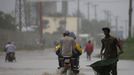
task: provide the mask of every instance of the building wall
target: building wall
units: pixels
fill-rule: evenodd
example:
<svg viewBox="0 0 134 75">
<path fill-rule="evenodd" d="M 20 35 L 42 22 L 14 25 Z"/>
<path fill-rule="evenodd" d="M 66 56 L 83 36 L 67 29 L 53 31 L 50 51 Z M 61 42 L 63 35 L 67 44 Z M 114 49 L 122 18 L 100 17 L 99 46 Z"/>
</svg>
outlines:
<svg viewBox="0 0 134 75">
<path fill-rule="evenodd" d="M 64 17 L 43 17 L 43 20 L 49 20 L 49 22 L 48 27 L 43 29 L 43 33 L 48 32 L 48 33 L 52 33 L 56 31 L 57 31 L 58 27 L 60 26 L 59 22 L 62 20 L 64 20 Z M 66 17 L 66 25 L 65 29 L 73 32 L 77 34 L 77 18 L 75 17 Z"/>
<path fill-rule="evenodd" d="M 74 34 L 77 34 L 77 18 L 75 17 L 68 17 L 67 20 L 66 30 L 68 30 L 76 33 Z"/>
<path fill-rule="evenodd" d="M 64 18 L 52 17 L 43 17 L 43 20 L 48 20 L 49 21 L 48 26 L 46 29 L 44 26 L 43 33 L 47 32 L 50 33 L 56 32 L 58 27 L 59 27 L 59 21 L 63 19 Z"/>
</svg>

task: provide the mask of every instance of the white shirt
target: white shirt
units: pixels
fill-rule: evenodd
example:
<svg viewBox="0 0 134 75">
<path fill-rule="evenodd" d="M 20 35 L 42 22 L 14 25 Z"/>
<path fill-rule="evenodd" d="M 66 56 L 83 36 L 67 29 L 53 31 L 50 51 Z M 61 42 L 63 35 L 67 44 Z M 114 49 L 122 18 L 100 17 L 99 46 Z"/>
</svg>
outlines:
<svg viewBox="0 0 134 75">
<path fill-rule="evenodd" d="M 17 47 L 13 44 L 8 44 L 5 46 L 6 50 L 7 53 L 11 52 L 15 52 L 16 48 Z"/>
</svg>

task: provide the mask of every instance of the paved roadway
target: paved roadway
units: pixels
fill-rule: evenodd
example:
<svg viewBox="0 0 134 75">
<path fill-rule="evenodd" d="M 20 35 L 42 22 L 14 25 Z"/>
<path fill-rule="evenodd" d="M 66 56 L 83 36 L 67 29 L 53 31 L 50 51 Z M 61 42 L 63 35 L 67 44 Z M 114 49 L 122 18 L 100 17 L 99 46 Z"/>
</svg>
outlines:
<svg viewBox="0 0 134 75">
<path fill-rule="evenodd" d="M 11 63 L 4 62 L 4 53 L 1 53 L 0 56 L 0 75 L 44 75 L 45 72 L 45 74 L 46 75 L 47 75 L 46 73 L 49 73 L 51 75 L 56 75 L 57 69 L 56 71 L 57 65 L 57 57 L 52 49 L 48 49 L 50 50 L 46 50 L 40 51 L 41 50 L 35 51 L 20 51 L 16 52 L 17 62 Z M 88 65 L 100 59 L 98 58 L 93 57 L 93 56 L 98 53 L 93 53 L 92 59 L 91 61 L 87 61 L 86 56 L 85 54 L 82 55 L 80 59 L 80 74 L 83 75 L 94 75 L 94 72 L 91 67 L 87 67 L 86 65 Z M 120 60 L 118 63 L 118 75 L 125 75 L 129 74 L 130 75 L 134 75 L 134 61 L 132 61 Z"/>
</svg>

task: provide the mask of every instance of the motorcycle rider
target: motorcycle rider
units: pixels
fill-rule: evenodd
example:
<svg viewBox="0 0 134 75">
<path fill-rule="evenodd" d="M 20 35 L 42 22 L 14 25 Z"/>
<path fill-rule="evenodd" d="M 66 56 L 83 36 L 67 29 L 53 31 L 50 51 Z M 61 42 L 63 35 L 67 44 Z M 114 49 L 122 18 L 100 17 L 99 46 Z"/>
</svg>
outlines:
<svg viewBox="0 0 134 75">
<path fill-rule="evenodd" d="M 79 63 L 79 57 L 82 53 L 82 48 L 81 48 L 79 43 L 77 43 L 79 42 L 75 43 L 75 47 L 74 48 L 71 52 L 72 52 L 72 56 L 70 57 L 75 58 L 74 62 L 74 66 L 78 69 Z M 56 51 L 57 56 L 58 54 L 58 59 L 59 65 L 58 69 L 59 69 L 64 66 L 63 65 L 62 63 L 63 61 L 62 62 L 63 57 L 61 53 L 62 49 L 62 47 L 60 43 L 58 42 L 56 45 L 55 49 Z M 72 32 L 70 32 L 69 35 L 69 37 L 74 38 L 72 39 L 76 40 L 76 37 L 74 33 Z M 68 31 L 66 31 L 65 35 L 67 33 L 68 35 Z M 64 35 L 64 34 L 63 33 L 63 35 Z M 76 41 L 75 40 L 75 42 L 76 42 Z"/>
<path fill-rule="evenodd" d="M 70 36 L 70 32 L 69 31 L 65 31 L 63 34 L 63 37 L 60 41 L 61 47 L 62 47 L 61 51 L 61 55 L 64 57 L 70 57 L 74 54 L 72 53 L 75 48 L 76 43 L 74 39 L 71 37 Z"/>
<path fill-rule="evenodd" d="M 61 38 L 61 39 L 58 44 L 57 44 L 55 48 L 56 52 L 56 53 L 58 56 L 59 65 L 58 69 L 61 69 L 59 68 L 63 67 L 64 57 L 72 57 L 74 48 L 76 43 L 75 44 L 75 40 L 71 37 L 70 36 L 69 34 L 71 33 L 69 31 L 65 31 L 63 34 L 63 38 Z"/>
<path fill-rule="evenodd" d="M 15 42 L 8 42 L 5 46 L 6 57 L 5 58 L 5 63 L 8 59 L 8 55 L 9 57 L 10 53 L 12 53 L 15 61 L 16 61 L 15 54 L 16 47 L 14 43 Z"/>
<path fill-rule="evenodd" d="M 75 58 L 74 63 L 75 68 L 78 69 L 79 69 L 79 58 L 82 53 L 82 49 L 80 43 L 76 41 L 76 36 L 74 33 L 75 32 L 70 32 L 70 37 L 74 38 L 74 39 L 76 42 L 75 49 L 74 51 L 73 49 L 73 56 L 71 57 Z"/>
<path fill-rule="evenodd" d="M 55 50 L 56 54 L 58 57 L 58 62 L 59 66 L 58 68 L 59 70 L 62 66 L 63 68 L 62 62 L 63 56 L 62 58 L 61 51 L 61 46 L 59 42 L 60 41 L 56 41 L 55 46 Z"/>
</svg>

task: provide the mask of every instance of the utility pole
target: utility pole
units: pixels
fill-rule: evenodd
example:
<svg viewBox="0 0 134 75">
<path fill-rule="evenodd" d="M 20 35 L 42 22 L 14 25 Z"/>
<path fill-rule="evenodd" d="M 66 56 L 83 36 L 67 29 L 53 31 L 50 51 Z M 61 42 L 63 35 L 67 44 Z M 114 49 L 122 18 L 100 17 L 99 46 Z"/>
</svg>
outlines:
<svg viewBox="0 0 134 75">
<path fill-rule="evenodd" d="M 129 0 L 129 38 L 132 38 L 132 29 L 131 31 L 132 25 L 132 0 Z"/>
<path fill-rule="evenodd" d="M 22 13 L 21 11 L 22 9 L 21 3 L 22 5 L 21 0 L 19 0 L 19 30 L 22 31 L 22 21 L 21 23 L 22 15 L 21 17 Z"/>
<path fill-rule="evenodd" d="M 128 30 L 128 20 L 126 20 L 124 21 L 125 25 L 124 28 L 125 26 L 125 31 L 127 38 L 129 33 Z"/>
<path fill-rule="evenodd" d="M 87 5 L 87 12 L 88 16 L 86 17 L 88 17 L 88 21 L 90 21 L 90 4 L 92 3 L 88 2 Z"/>
<path fill-rule="evenodd" d="M 111 25 L 110 27 L 111 21 L 111 15 L 110 11 L 106 10 L 104 10 L 105 18 L 106 16 L 107 27 L 109 27 L 110 29 Z"/>
<path fill-rule="evenodd" d="M 118 16 L 115 17 L 115 21 L 116 33 L 117 38 L 118 36 Z"/>
<path fill-rule="evenodd" d="M 40 43 L 42 47 L 43 35 L 43 27 L 42 14 L 43 14 L 42 7 L 42 2 L 40 0 L 39 5 L 39 20 L 40 18 L 39 22 L 40 20 L 39 24 L 40 22 L 39 26 L 40 24 L 39 28 L 40 38 Z"/>
<path fill-rule="evenodd" d="M 26 1 L 28 0 L 23 0 L 24 2 L 24 7 L 25 19 L 25 27 L 28 32 L 28 27 L 32 25 L 31 22 L 31 7 L 30 2 Z"/>
<path fill-rule="evenodd" d="M 62 14 L 66 16 L 68 11 L 68 1 L 63 0 L 62 3 Z"/>
<path fill-rule="evenodd" d="M 93 4 L 94 8 L 95 13 L 94 11 L 95 15 L 93 16 L 95 16 L 95 20 L 98 20 L 97 10 L 97 6 L 98 6 L 96 3 L 94 6 Z"/>
<path fill-rule="evenodd" d="M 79 4 L 79 0 L 77 0 L 77 33 L 79 37 L 80 30 L 80 26 L 79 21 L 80 15 Z"/>
<path fill-rule="evenodd" d="M 21 32 L 23 27 L 26 26 L 26 19 L 25 6 L 26 5 L 25 2 L 27 1 L 23 0 L 15 0 L 15 15 L 16 23 L 18 26 L 19 31 Z"/>
<path fill-rule="evenodd" d="M 111 27 L 111 26 L 112 22 L 111 24 L 112 18 L 111 19 L 112 16 L 111 11 L 109 11 L 108 16 L 109 27 Z"/>
<path fill-rule="evenodd" d="M 64 26 L 64 30 L 66 28 L 67 20 L 68 8 L 68 1 L 67 0 L 63 0 L 62 3 L 62 13 L 64 16 L 64 23 L 65 21 Z"/>
</svg>

